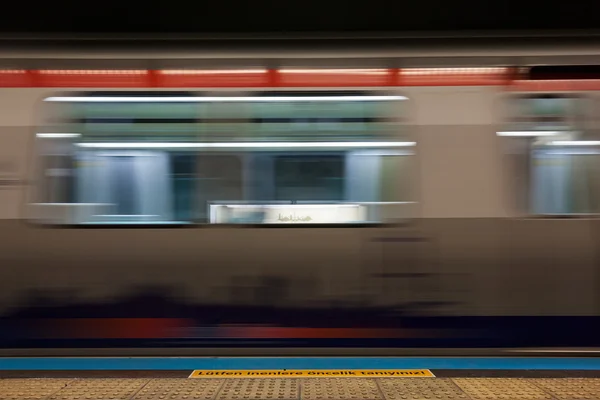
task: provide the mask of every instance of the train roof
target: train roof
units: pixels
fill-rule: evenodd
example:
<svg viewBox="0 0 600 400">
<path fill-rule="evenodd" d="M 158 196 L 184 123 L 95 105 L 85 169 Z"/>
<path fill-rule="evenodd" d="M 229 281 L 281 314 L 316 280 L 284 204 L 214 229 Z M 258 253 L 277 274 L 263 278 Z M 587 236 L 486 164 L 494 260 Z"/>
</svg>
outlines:
<svg viewBox="0 0 600 400">
<path fill-rule="evenodd" d="M 328 34 L 265 35 L 259 34 L 241 36 L 237 35 L 196 34 L 192 35 L 172 34 L 82 34 L 77 36 L 65 34 L 0 34 L 0 68 L 23 68 L 27 69 L 62 68 L 131 68 L 154 69 L 182 68 L 289 67 L 409 67 L 484 66 L 565 65 L 600 65 L 600 31 L 553 31 L 535 32 L 484 32 L 466 35 L 457 33 L 444 35 L 438 33 L 386 34 L 377 33 L 353 34 L 346 33 Z"/>
</svg>

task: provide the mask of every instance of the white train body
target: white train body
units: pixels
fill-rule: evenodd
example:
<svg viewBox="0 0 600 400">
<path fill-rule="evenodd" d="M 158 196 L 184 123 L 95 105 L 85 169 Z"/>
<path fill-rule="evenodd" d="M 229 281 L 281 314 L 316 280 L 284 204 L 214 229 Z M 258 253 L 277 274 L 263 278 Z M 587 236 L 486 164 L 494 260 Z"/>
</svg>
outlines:
<svg viewBox="0 0 600 400">
<path fill-rule="evenodd" d="M 40 182 L 35 167 L 38 157 L 36 138 L 47 115 L 46 98 L 69 93 L 118 90 L 107 88 L 0 88 L 0 309 L 4 314 L 22 306 L 35 293 L 42 293 L 57 305 L 74 303 L 99 304 L 132 295 L 145 288 L 163 287 L 171 297 L 181 301 L 214 305 L 246 305 L 283 307 L 287 309 L 404 306 L 408 315 L 439 316 L 600 316 L 600 222 L 592 215 L 569 218 L 547 217 L 537 219 L 526 199 L 536 189 L 524 178 L 533 162 L 528 138 L 500 136 L 496 133 L 506 130 L 510 104 L 515 93 L 501 85 L 464 85 L 444 86 L 407 86 L 359 88 L 370 93 L 407 97 L 397 140 L 409 140 L 417 144 L 402 162 L 401 182 L 395 183 L 404 205 L 393 215 L 403 223 L 396 225 L 324 224 L 308 227 L 288 224 L 284 227 L 205 224 L 177 227 L 147 224 L 142 227 L 108 226 L 43 226 L 32 215 L 32 196 Z M 261 89 L 211 88 L 188 87 L 176 89 L 207 95 L 252 96 Z M 597 100 L 597 91 L 570 92 Z M 326 90 L 358 90 L 345 86 Z M 567 51 L 555 57 L 569 57 Z M 314 91 L 325 89 L 304 87 Z"/>
</svg>

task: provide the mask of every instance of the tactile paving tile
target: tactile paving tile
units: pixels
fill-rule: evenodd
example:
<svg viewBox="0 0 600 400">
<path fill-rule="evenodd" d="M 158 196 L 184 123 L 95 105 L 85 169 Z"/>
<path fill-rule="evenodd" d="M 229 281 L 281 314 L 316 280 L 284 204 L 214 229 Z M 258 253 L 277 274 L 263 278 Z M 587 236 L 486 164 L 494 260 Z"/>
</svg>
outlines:
<svg viewBox="0 0 600 400">
<path fill-rule="evenodd" d="M 223 384 L 220 391 L 217 396 L 217 400 L 265 400 L 269 399 L 286 400 L 299 399 L 299 387 L 297 379 L 261 378 L 245 378 L 243 379 L 227 379 Z"/>
<path fill-rule="evenodd" d="M 389 400 L 402 400 L 406 399 L 411 400 L 434 399 L 468 399 L 467 395 L 450 379 L 438 378 L 431 379 L 413 378 L 379 378 L 378 382 L 385 398 Z"/>
<path fill-rule="evenodd" d="M 68 385 L 71 380 L 69 379 L 45 379 L 0 379 L 0 400 L 27 400 L 44 399 Z"/>
<path fill-rule="evenodd" d="M 454 378 L 453 381 L 470 397 L 475 400 L 484 399 L 550 399 L 551 396 L 533 384 L 524 379 L 518 378 Z"/>
<path fill-rule="evenodd" d="M 188 379 L 183 378 L 179 379 L 155 379 L 151 381 L 140 390 L 133 398 L 137 400 L 168 400 L 172 399 L 185 400 L 211 400 L 215 398 L 223 382 L 223 379 Z"/>
<path fill-rule="evenodd" d="M 600 378 L 549 378 L 547 379 L 534 379 L 531 381 L 559 400 L 600 399 Z"/>
<path fill-rule="evenodd" d="M 306 400 L 349 400 L 353 399 L 368 400 L 377 400 L 383 398 L 374 380 L 367 378 L 309 378 L 302 381 L 301 399 Z"/>
<path fill-rule="evenodd" d="M 77 379 L 61 390 L 50 396 L 48 400 L 128 400 L 140 390 L 150 379 Z"/>
</svg>

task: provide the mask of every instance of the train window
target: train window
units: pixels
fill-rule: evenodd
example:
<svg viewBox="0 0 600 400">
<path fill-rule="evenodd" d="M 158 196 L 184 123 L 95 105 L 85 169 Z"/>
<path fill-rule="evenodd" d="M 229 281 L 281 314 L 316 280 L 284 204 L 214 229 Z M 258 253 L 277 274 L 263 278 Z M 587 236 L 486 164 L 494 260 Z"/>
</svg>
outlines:
<svg viewBox="0 0 600 400">
<path fill-rule="evenodd" d="M 54 155 L 50 154 L 43 156 L 42 161 L 43 169 L 45 174 L 45 178 L 43 182 L 43 197 L 47 202 L 66 203 L 72 203 L 74 200 L 74 192 L 75 182 L 73 178 L 73 158 L 67 155 Z"/>
<path fill-rule="evenodd" d="M 34 217 L 45 222 L 81 224 L 300 223 L 381 223 L 411 216 L 413 159 L 414 144 L 396 116 L 402 114 L 403 96 L 360 93 L 256 93 L 249 95 L 212 96 L 187 92 L 111 93 L 88 93 L 45 99 L 53 108 L 36 142 L 40 173 L 37 198 L 32 205 Z M 51 172 L 58 168 L 66 173 L 58 181 Z"/>
<path fill-rule="evenodd" d="M 546 94 L 542 95 L 526 95 L 511 99 L 512 113 L 510 120 L 510 128 L 500 134 L 521 143 L 512 147 L 512 155 L 521 160 L 519 167 L 520 173 L 526 176 L 519 191 L 527 194 L 522 205 L 533 215 L 567 215 L 592 214 L 600 212 L 599 184 L 600 180 L 600 152 L 593 139 L 598 129 L 595 115 L 597 102 L 594 98 L 573 95 Z"/>
<path fill-rule="evenodd" d="M 194 219 L 194 192 L 196 176 L 196 159 L 193 154 L 177 153 L 173 153 L 170 159 L 170 170 L 172 174 L 172 180 L 171 184 L 173 196 L 173 203 L 174 217 L 176 221 L 190 221 Z"/>
<path fill-rule="evenodd" d="M 275 180 L 275 200 L 310 201 L 344 201 L 344 188 L 343 184 L 345 159 L 344 155 L 322 155 L 308 154 L 306 155 L 279 155 L 274 158 Z"/>
</svg>

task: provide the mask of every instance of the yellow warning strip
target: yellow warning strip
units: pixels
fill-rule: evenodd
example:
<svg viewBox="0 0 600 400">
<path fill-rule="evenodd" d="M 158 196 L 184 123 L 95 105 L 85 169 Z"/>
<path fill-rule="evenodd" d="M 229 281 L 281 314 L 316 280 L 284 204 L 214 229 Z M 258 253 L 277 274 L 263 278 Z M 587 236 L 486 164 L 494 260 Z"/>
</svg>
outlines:
<svg viewBox="0 0 600 400">
<path fill-rule="evenodd" d="M 389 377 L 436 377 L 429 369 L 420 369 L 418 370 L 194 370 L 188 378 L 308 378 L 337 377 L 360 378 Z"/>
</svg>

